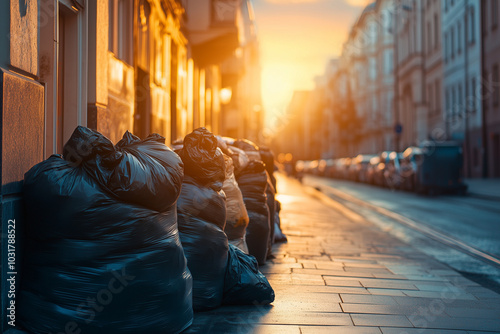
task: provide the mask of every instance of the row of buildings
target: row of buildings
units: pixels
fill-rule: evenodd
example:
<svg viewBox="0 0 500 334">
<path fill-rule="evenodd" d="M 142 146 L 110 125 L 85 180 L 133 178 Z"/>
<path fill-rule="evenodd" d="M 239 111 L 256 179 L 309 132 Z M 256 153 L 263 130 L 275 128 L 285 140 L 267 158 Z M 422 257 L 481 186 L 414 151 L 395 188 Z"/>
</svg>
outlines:
<svg viewBox="0 0 500 334">
<path fill-rule="evenodd" d="M 499 0 L 377 0 L 364 9 L 353 26 L 339 58 L 328 63 L 324 76 L 317 77 L 315 90 L 296 92 L 288 109 L 290 122 L 276 138 L 277 150 L 295 153 L 296 159 L 338 158 L 391 150 L 402 151 L 407 147 L 418 144 L 425 140 L 456 141 L 463 146 L 465 175 L 469 177 L 500 177 L 500 93 L 499 68 L 500 34 L 498 24 L 500 13 Z M 278 139 L 289 137 L 300 132 L 300 142 L 293 143 Z"/>
<path fill-rule="evenodd" d="M 77 125 L 83 125 L 99 131 L 116 143 L 127 129 L 142 138 L 155 132 L 164 136 L 168 144 L 183 137 L 197 127 L 204 126 L 215 133 L 229 136 L 256 139 L 262 123 L 259 52 L 251 2 L 247 0 L 27 0 L 23 1 L 1 1 L 0 6 L 0 144 L 0 175 L 2 186 L 0 193 L 0 212 L 2 220 L 1 283 L 2 298 L 1 317 L 6 320 L 6 300 L 7 246 L 7 223 L 15 219 L 18 227 L 18 243 L 22 243 L 21 191 L 24 172 L 53 153 L 62 153 L 63 146 Z"/>
</svg>

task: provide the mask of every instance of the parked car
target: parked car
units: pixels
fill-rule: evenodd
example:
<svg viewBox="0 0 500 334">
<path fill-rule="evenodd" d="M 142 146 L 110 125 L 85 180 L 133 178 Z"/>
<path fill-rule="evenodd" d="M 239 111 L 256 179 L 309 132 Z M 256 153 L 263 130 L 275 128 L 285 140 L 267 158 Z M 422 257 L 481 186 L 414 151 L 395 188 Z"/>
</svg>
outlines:
<svg viewBox="0 0 500 334">
<path fill-rule="evenodd" d="M 392 151 L 384 151 L 379 154 L 379 161 L 376 168 L 374 172 L 373 180 L 375 185 L 382 186 L 384 187 L 388 185 L 385 179 L 386 175 L 385 172 L 387 168 L 387 164 L 389 163 L 389 156 Z"/>
<path fill-rule="evenodd" d="M 428 141 L 421 144 L 420 147 L 422 149 L 421 162 L 418 166 L 417 171 L 416 183 L 415 187 L 417 192 L 422 193 L 450 192 L 451 191 L 465 194 L 467 190 L 467 186 L 463 181 L 463 154 L 461 146 L 454 142 L 442 142 L 440 143 Z"/>
<path fill-rule="evenodd" d="M 335 159 L 327 159 L 326 162 L 325 172 L 325 176 L 330 177 L 334 177 Z"/>
<path fill-rule="evenodd" d="M 355 157 L 352 161 L 350 170 L 352 170 L 352 178 L 354 181 L 363 182 L 365 183 L 367 180 L 367 174 L 366 176 L 367 169 L 370 163 L 370 160 L 376 156 L 372 154 L 359 154 L 359 155 Z"/>
<path fill-rule="evenodd" d="M 326 176 L 326 171 L 327 163 L 325 159 L 320 159 L 322 160 L 319 160 L 317 171 L 317 175 L 322 176 Z"/>
<path fill-rule="evenodd" d="M 403 159 L 401 165 L 401 174 L 403 178 L 402 183 L 402 189 L 410 191 L 415 191 L 417 182 L 417 172 L 420 165 L 422 161 L 422 155 L 423 153 L 421 148 L 415 146 L 411 146 L 406 149 L 403 153 Z"/>
<path fill-rule="evenodd" d="M 366 183 L 374 185 L 376 184 L 375 180 L 376 176 L 375 176 L 378 171 L 378 166 L 381 160 L 379 156 L 374 156 L 376 157 L 371 158 L 368 164 L 367 165 L 365 173 L 365 177 Z"/>
<path fill-rule="evenodd" d="M 396 152 L 394 151 L 390 153 L 389 152 L 387 161 L 385 165 L 384 174 L 384 186 L 393 189 L 400 189 L 401 187 L 403 178 L 401 174 L 401 161 L 403 157 L 402 153 Z"/>
</svg>

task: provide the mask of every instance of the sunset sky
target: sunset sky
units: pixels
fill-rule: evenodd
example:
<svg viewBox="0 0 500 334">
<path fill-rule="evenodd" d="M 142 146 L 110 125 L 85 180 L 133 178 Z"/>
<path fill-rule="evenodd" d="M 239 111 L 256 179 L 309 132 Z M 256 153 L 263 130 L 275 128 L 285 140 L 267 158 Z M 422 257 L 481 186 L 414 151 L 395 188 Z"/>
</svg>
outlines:
<svg viewBox="0 0 500 334">
<path fill-rule="evenodd" d="M 267 124 L 272 125 L 276 117 L 283 114 L 294 90 L 310 89 L 314 87 L 313 77 L 322 74 L 329 59 L 339 56 L 351 26 L 366 4 L 374 1 L 366 0 L 253 0 L 257 30 L 261 51 L 263 104 L 266 111 Z"/>
</svg>

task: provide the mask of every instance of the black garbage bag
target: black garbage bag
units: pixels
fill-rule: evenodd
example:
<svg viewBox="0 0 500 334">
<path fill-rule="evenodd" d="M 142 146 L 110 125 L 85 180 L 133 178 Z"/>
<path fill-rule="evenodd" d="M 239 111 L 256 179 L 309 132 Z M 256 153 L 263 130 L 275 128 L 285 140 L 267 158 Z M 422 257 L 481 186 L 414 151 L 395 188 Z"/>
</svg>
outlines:
<svg viewBox="0 0 500 334">
<path fill-rule="evenodd" d="M 235 175 L 240 173 L 243 169 L 245 169 L 248 164 L 250 160 L 247 154 L 242 150 L 233 146 L 229 146 L 228 148 L 230 152 L 229 156 L 233 159 L 234 169 L 234 173 Z"/>
<path fill-rule="evenodd" d="M 227 268 L 225 278 L 223 304 L 233 304 L 260 305 L 272 303 L 275 298 L 274 291 L 264 275 L 258 269 L 258 265 L 256 259 L 252 256 L 245 254 L 235 246 L 230 244 L 229 247 L 229 255 Z"/>
<path fill-rule="evenodd" d="M 276 243 L 283 242 L 287 242 L 287 238 L 285 234 L 282 232 L 281 227 L 281 217 L 280 219 L 281 204 L 277 199 L 275 202 L 275 221 L 274 242 Z"/>
<path fill-rule="evenodd" d="M 230 243 L 240 248 L 244 252 L 248 254 L 248 248 L 245 240 L 246 232 L 246 228 L 249 222 L 249 218 L 247 210 L 244 203 L 242 194 L 236 181 L 234 173 L 234 166 L 233 159 L 225 154 L 224 157 L 226 164 L 226 177 L 223 184 L 223 190 L 226 196 L 226 224 L 224 230 Z"/>
<path fill-rule="evenodd" d="M 235 140 L 233 144 L 230 145 L 233 146 L 249 152 L 254 151 L 258 152 L 259 151 L 259 147 L 254 143 L 251 141 L 247 139 L 237 139 L 239 140 Z"/>
<path fill-rule="evenodd" d="M 248 163 L 247 167 L 240 172 L 237 176 L 237 181 L 243 196 L 244 202 L 247 209 L 250 220 L 246 232 L 246 237 L 249 253 L 255 257 L 260 265 L 265 264 L 266 259 L 270 234 L 269 215 L 269 209 L 267 205 L 267 198 L 266 194 L 267 184 L 267 175 L 262 162 L 253 160 Z"/>
<path fill-rule="evenodd" d="M 180 157 L 184 163 L 185 175 L 189 175 L 195 178 L 199 183 L 206 184 L 223 183 L 225 176 L 225 165 L 223 155 L 221 151 L 217 149 L 218 145 L 217 138 L 209 131 L 203 127 L 195 130 L 184 138 L 183 143 L 183 147 L 179 152 Z"/>
<path fill-rule="evenodd" d="M 272 184 L 276 194 L 277 191 L 276 186 L 276 179 L 274 175 L 275 167 L 274 159 L 274 155 L 270 149 L 266 147 L 259 147 L 259 152 L 262 160 L 264 164 L 272 183 Z"/>
<path fill-rule="evenodd" d="M 109 140 L 100 134 L 87 128 L 78 127 L 65 147 L 64 156 L 54 155 L 30 169 L 25 176 L 24 187 L 26 246 L 18 308 L 20 325 L 32 333 L 48 333 L 73 332 L 98 334 L 119 333 L 179 333 L 189 326 L 193 320 L 192 303 L 192 280 L 178 235 L 175 204 L 180 191 L 183 169 L 179 157 L 164 145 L 160 136 L 153 136 L 143 141 L 126 133 L 121 146 L 114 148 Z M 154 198 L 153 193 L 167 195 L 164 203 L 145 203 L 142 197 Z M 114 194 L 111 189 L 120 189 Z"/>
<path fill-rule="evenodd" d="M 214 135 L 204 128 L 200 128 L 187 135 L 184 141 L 184 147 L 178 152 L 184 162 L 186 174 L 184 178 L 181 194 L 177 203 L 178 223 L 181 240 L 191 273 L 193 277 L 193 306 L 195 311 L 211 309 L 220 306 L 222 302 L 225 270 L 227 265 L 228 249 L 228 240 L 224 230 L 226 218 L 226 201 L 222 186 L 225 176 L 225 164 L 222 152 L 217 147 L 217 140 Z"/>
<path fill-rule="evenodd" d="M 276 194 L 275 189 L 272 183 L 271 177 L 269 175 L 266 170 L 267 178 L 267 186 L 266 190 L 267 204 L 269 211 L 269 221 L 270 229 L 268 242 L 268 246 L 267 259 L 272 258 L 272 246 L 274 242 L 275 220 L 275 214 L 276 210 L 275 197 Z"/>
</svg>

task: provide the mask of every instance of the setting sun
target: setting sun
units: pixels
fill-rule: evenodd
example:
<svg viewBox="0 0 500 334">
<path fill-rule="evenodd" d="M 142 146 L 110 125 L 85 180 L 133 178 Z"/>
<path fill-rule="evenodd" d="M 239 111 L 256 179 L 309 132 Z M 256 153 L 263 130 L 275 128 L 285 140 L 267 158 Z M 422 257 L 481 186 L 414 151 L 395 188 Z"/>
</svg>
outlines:
<svg viewBox="0 0 500 334">
<path fill-rule="evenodd" d="M 255 1 L 255 11 L 261 51 L 262 75 L 262 94 L 266 115 L 266 124 L 268 131 L 272 131 L 276 124 L 285 113 L 286 107 L 290 100 L 294 90 L 312 89 L 314 85 L 314 77 L 322 74 L 329 59 L 338 56 L 347 37 L 350 27 L 359 11 L 358 6 L 346 0 L 324 1 L 292 1 L 274 0 L 264 1 Z"/>
</svg>

